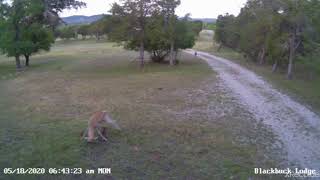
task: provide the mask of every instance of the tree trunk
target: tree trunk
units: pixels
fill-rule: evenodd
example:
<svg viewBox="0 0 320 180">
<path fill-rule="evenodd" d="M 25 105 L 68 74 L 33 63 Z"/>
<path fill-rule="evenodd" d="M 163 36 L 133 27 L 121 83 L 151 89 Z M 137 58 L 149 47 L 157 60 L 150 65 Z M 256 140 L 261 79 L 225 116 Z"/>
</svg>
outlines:
<svg viewBox="0 0 320 180">
<path fill-rule="evenodd" d="M 19 72 L 21 69 L 21 67 L 20 56 L 16 55 L 15 58 L 16 64 L 16 68 Z"/>
<path fill-rule="evenodd" d="M 96 40 L 99 41 L 100 40 L 100 36 L 97 32 L 96 36 Z"/>
<path fill-rule="evenodd" d="M 175 65 L 175 58 L 174 45 L 174 41 L 171 41 L 171 45 L 169 46 L 171 46 L 170 51 L 170 65 L 173 66 Z"/>
<path fill-rule="evenodd" d="M 17 21 L 14 25 L 15 29 L 15 34 L 14 43 L 15 43 L 19 42 L 20 38 L 20 31 Z M 16 68 L 19 72 L 21 69 L 20 55 L 16 53 L 15 54 Z"/>
<path fill-rule="evenodd" d="M 278 61 L 277 59 L 273 65 L 272 70 L 273 73 L 275 73 L 278 67 Z"/>
<path fill-rule="evenodd" d="M 139 49 L 140 53 L 140 67 L 143 68 L 144 68 L 144 42 L 143 39 L 140 43 L 140 51 Z"/>
<path fill-rule="evenodd" d="M 218 48 L 217 53 L 218 51 L 219 53 L 222 48 L 222 44 L 220 44 Z"/>
<path fill-rule="evenodd" d="M 309 72 L 309 80 L 312 80 L 310 81 L 314 80 L 314 73 L 311 69 Z"/>
<path fill-rule="evenodd" d="M 293 73 L 293 64 L 295 53 L 295 35 L 293 35 L 289 40 L 289 61 L 288 68 L 287 77 L 288 79 L 292 79 Z"/>
<path fill-rule="evenodd" d="M 29 63 L 30 57 L 29 55 L 24 55 L 25 57 L 25 66 L 28 67 L 29 67 Z"/>
<path fill-rule="evenodd" d="M 265 47 L 263 47 L 259 54 L 259 64 L 262 65 L 264 64 L 265 58 Z"/>
<path fill-rule="evenodd" d="M 178 51 L 179 50 L 175 51 L 175 58 L 174 59 L 176 65 L 177 63 Z"/>
</svg>

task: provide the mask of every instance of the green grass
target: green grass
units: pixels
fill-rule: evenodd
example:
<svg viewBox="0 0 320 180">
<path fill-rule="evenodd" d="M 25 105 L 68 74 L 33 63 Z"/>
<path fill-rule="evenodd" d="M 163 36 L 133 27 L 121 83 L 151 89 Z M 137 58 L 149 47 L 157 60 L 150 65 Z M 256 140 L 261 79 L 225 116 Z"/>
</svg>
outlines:
<svg viewBox="0 0 320 180">
<path fill-rule="evenodd" d="M 1 64 L 0 69 L 0 80 L 3 79 L 7 79 L 12 77 L 16 75 L 16 71 L 15 66 L 12 66 L 12 62 L 11 64 L 10 60 L 13 61 L 13 59 L 10 59 L 2 55 L 0 55 L 0 60 Z"/>
<path fill-rule="evenodd" d="M 320 114 L 320 75 L 316 74 L 314 78 L 311 80 L 306 76 L 309 72 L 302 68 L 298 62 L 294 71 L 295 75 L 294 80 L 288 80 L 286 77 L 286 69 L 281 69 L 276 73 L 272 73 L 272 65 L 267 65 L 261 66 L 245 58 L 244 59 L 244 55 L 229 48 L 223 47 L 218 53 L 218 45 L 213 42 L 213 37 L 214 33 L 208 30 L 201 33 L 199 40 L 194 48 L 198 50 L 209 52 L 215 55 L 229 59 L 255 72 L 259 75 L 263 77 L 278 89 L 288 94 L 300 102 L 308 106 Z"/>
<path fill-rule="evenodd" d="M 204 25 L 206 30 L 215 30 L 216 28 L 216 23 L 208 23 Z"/>
<path fill-rule="evenodd" d="M 49 168 L 70 167 L 97 168 L 101 167 L 112 168 L 112 178 L 121 179 L 246 179 L 252 175 L 254 167 L 275 167 L 278 163 L 277 156 L 267 156 L 275 137 L 268 130 L 256 125 L 254 120 L 248 112 L 236 103 L 215 85 L 217 81 L 216 76 L 206 63 L 186 54 L 180 55 L 181 64 L 176 67 L 148 63 L 143 72 L 139 68 L 137 62 L 132 62 L 139 53 L 127 51 L 110 43 L 97 43 L 93 41 L 58 42 L 50 53 L 43 53 L 32 58 L 31 67 L 18 74 L 14 72 L 14 62 L 10 59 L 2 58 L 0 64 L 1 76 L 9 78 L 0 79 L 0 169 L 7 167 L 42 167 Z M 91 113 L 100 109 L 107 110 L 120 124 L 122 131 L 109 130 L 109 143 L 88 144 L 80 139 L 80 132 L 86 128 L 87 121 Z M 58 176 L 62 179 L 105 179 L 105 176 L 83 176 L 79 177 L 69 176 Z M 30 176 L 5 176 L 1 173 L 0 178 L 9 179 L 35 179 Z M 46 175 L 40 179 L 55 179 L 59 177 Z M 214 109 L 206 111 L 209 106 Z M 221 116 L 222 111 L 225 115 Z"/>
</svg>

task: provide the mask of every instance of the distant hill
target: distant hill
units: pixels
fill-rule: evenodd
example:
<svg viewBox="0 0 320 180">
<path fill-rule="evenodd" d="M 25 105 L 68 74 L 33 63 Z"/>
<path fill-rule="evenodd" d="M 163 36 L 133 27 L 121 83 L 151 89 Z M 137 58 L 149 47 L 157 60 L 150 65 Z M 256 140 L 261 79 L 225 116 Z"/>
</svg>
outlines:
<svg viewBox="0 0 320 180">
<path fill-rule="evenodd" d="M 102 14 L 98 15 L 88 16 L 79 15 L 66 17 L 62 18 L 64 22 L 65 22 L 70 25 L 85 24 L 89 24 L 96 21 L 100 20 L 104 15 Z M 212 18 L 193 18 L 189 20 L 196 21 L 201 21 L 205 23 L 215 23 L 216 21 L 216 19 Z"/>
<path fill-rule="evenodd" d="M 100 20 L 104 15 L 102 14 L 99 15 L 88 16 L 84 16 L 80 15 L 65 17 L 63 17 L 62 20 L 69 25 L 85 24 L 89 24 L 96 21 Z"/>
<path fill-rule="evenodd" d="M 191 21 L 202 21 L 204 23 L 215 23 L 217 19 L 213 18 L 190 18 L 190 16 L 188 20 Z M 181 19 L 183 19 L 183 17 L 178 18 Z"/>
<path fill-rule="evenodd" d="M 193 21 L 201 21 L 205 23 L 215 23 L 216 21 L 216 19 L 212 18 L 192 18 Z"/>
</svg>

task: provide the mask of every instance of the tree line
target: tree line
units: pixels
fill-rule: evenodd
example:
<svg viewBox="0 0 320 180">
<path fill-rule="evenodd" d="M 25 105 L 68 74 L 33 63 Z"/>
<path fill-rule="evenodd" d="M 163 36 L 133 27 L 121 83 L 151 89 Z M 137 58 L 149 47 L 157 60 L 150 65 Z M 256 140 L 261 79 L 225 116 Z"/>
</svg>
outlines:
<svg viewBox="0 0 320 180">
<path fill-rule="evenodd" d="M 316 0 L 249 0 L 241 11 L 237 17 L 228 14 L 219 16 L 216 24 L 215 39 L 220 44 L 220 48 L 224 46 L 242 52 L 247 57 L 261 65 L 268 64 L 273 64 L 272 72 L 276 72 L 278 68 L 287 68 L 287 78 L 290 79 L 293 77 L 293 67 L 296 62 L 302 63 L 308 66 L 310 70 L 320 70 L 320 64 L 318 58 L 320 47 L 320 10 L 320 1 Z"/>
<path fill-rule="evenodd" d="M 102 36 L 106 35 L 110 33 L 110 29 L 112 25 L 109 21 L 111 17 L 111 15 L 105 15 L 103 18 L 90 24 L 71 25 L 63 24 L 56 29 L 55 28 L 54 34 L 55 38 L 58 38 L 66 40 L 72 39 L 76 39 L 80 38 L 77 36 L 81 35 L 81 36 L 84 41 L 88 36 L 93 37 L 94 37 L 98 40 L 99 40 L 103 37 Z"/>
<path fill-rule="evenodd" d="M 0 0 L 0 51 L 10 57 L 15 57 L 16 67 L 19 71 L 21 68 L 20 56 L 24 56 L 26 60 L 25 66 L 29 66 L 29 60 L 30 56 L 42 50 L 48 51 L 54 42 L 53 31 L 55 27 L 59 24 L 61 20 L 57 14 L 68 8 L 77 8 L 85 6 L 85 3 L 75 0 L 14 0 L 10 3 L 4 0 Z"/>
<path fill-rule="evenodd" d="M 111 15 L 105 15 L 105 17 L 100 20 L 88 25 L 68 27 L 63 28 L 62 32 L 69 29 L 73 29 L 75 33 L 68 33 L 71 34 L 81 34 L 84 38 L 89 35 L 94 36 L 99 40 L 101 36 L 106 35 L 110 41 L 121 43 L 126 49 L 140 51 L 140 66 L 143 67 L 145 62 L 145 51 L 149 53 L 152 61 L 158 63 L 166 63 L 168 58 L 170 65 L 174 65 L 178 63 L 177 58 L 177 54 L 180 49 L 192 48 L 194 45 L 196 37 L 202 31 L 203 25 L 202 21 L 192 21 L 187 13 L 186 17 L 180 18 L 175 14 L 175 10 L 180 4 L 180 0 L 137 0 L 133 1 L 125 0 L 120 3 L 114 3 L 110 11 Z"/>
<path fill-rule="evenodd" d="M 43 50 L 49 51 L 56 38 L 68 39 L 77 38 L 80 33 L 84 39 L 89 35 L 94 36 L 99 40 L 102 36 L 107 35 L 109 40 L 116 42 L 131 50 L 139 50 L 139 54 L 140 66 L 143 67 L 145 63 L 145 52 L 148 52 L 153 62 L 165 63 L 168 58 L 171 65 L 177 65 L 177 54 L 179 50 L 193 47 L 196 37 L 202 29 L 203 25 L 201 21 L 191 21 L 189 15 L 179 18 L 175 13 L 176 8 L 180 5 L 180 0 L 123 0 L 118 3 L 114 3 L 110 11 L 110 15 L 106 15 L 101 19 L 88 25 L 70 26 L 63 25 L 63 21 L 57 15 L 65 9 L 85 7 L 85 3 L 75 0 L 13 0 L 12 3 L 8 3 L 4 0 L 0 0 L 0 51 L 10 57 L 15 57 L 17 69 L 21 69 L 20 57 L 24 56 L 26 60 L 26 66 L 29 66 L 29 60 L 30 56 Z"/>
</svg>

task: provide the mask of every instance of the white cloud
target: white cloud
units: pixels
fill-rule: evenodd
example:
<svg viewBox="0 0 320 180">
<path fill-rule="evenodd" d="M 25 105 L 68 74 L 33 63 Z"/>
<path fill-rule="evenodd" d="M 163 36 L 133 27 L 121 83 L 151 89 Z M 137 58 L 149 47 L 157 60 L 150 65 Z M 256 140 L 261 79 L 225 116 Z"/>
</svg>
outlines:
<svg viewBox="0 0 320 180">
<path fill-rule="evenodd" d="M 216 18 L 218 15 L 227 13 L 236 15 L 240 12 L 241 6 L 242 8 L 247 0 L 181 0 L 181 5 L 177 8 L 177 13 L 179 16 L 183 16 L 188 13 L 191 13 L 193 18 Z M 86 15 L 107 14 L 110 9 L 110 5 L 116 0 L 82 0 L 87 3 L 87 7 L 79 10 L 66 10 L 61 14 L 63 17 L 73 15 Z"/>
</svg>

